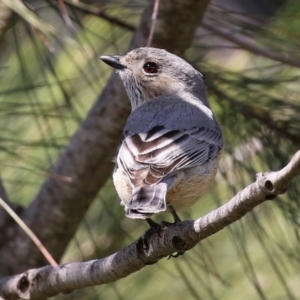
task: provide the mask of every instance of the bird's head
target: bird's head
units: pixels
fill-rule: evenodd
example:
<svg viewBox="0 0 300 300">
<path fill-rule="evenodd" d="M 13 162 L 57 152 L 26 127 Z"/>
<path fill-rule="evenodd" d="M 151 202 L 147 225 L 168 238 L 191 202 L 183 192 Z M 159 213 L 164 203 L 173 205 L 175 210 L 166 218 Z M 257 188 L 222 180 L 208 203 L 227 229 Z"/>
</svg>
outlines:
<svg viewBox="0 0 300 300">
<path fill-rule="evenodd" d="M 112 67 L 118 70 L 125 87 L 132 106 L 133 111 L 138 106 L 151 99 L 158 97 L 175 95 L 179 96 L 183 93 L 192 93 L 205 98 L 205 87 L 203 82 L 202 75 L 183 59 L 162 49 L 146 47 L 142 48 L 138 48 L 130 52 L 123 56 L 102 56 L 99 58 Z"/>
</svg>

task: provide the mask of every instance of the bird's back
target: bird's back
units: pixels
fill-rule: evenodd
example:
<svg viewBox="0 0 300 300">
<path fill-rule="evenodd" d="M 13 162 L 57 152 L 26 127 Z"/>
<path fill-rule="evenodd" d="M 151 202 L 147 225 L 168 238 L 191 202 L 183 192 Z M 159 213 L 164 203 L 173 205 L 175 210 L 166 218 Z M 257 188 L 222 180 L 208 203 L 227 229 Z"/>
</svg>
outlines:
<svg viewBox="0 0 300 300">
<path fill-rule="evenodd" d="M 219 153 L 223 143 L 221 131 L 210 109 L 192 96 L 187 100 L 182 97 L 171 96 L 153 99 L 136 108 L 129 117 L 125 127 L 117 160 L 117 165 L 114 175 L 115 185 L 123 203 L 127 209 L 127 216 L 135 218 L 147 218 L 154 213 L 165 211 L 167 205 L 171 205 L 178 209 L 189 207 L 206 192 L 216 174 L 219 158 Z"/>
<path fill-rule="evenodd" d="M 211 128 L 221 132 L 211 110 L 199 99 L 194 95 L 188 93 L 184 93 L 181 95 L 176 95 L 160 97 L 157 97 L 149 101 L 144 103 L 135 109 L 130 115 L 125 126 L 124 131 L 130 134 L 139 133 L 140 131 L 147 132 L 156 126 L 160 125 L 172 129 L 188 129 L 194 127 L 203 127 L 203 126 Z"/>
</svg>

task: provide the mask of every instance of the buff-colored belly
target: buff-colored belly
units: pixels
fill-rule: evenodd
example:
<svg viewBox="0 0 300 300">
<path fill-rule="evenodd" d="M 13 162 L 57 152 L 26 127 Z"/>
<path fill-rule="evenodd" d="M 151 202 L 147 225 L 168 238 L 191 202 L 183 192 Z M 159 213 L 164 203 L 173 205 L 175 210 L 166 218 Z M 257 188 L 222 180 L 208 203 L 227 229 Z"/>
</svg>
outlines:
<svg viewBox="0 0 300 300">
<path fill-rule="evenodd" d="M 210 166 L 202 167 L 204 166 L 195 167 L 188 172 L 179 174 L 176 180 L 170 188 L 167 194 L 166 201 L 167 199 L 167 205 L 172 205 L 176 211 L 188 208 L 197 202 L 207 191 L 213 182 L 216 174 L 218 165 L 218 161 L 214 161 Z"/>
</svg>

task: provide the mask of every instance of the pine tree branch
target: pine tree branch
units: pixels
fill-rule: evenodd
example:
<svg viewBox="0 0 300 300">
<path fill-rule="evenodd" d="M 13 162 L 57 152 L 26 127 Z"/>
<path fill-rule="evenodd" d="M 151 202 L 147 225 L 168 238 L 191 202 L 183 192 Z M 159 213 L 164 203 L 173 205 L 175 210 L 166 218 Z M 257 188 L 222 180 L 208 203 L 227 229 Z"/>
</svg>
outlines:
<svg viewBox="0 0 300 300">
<path fill-rule="evenodd" d="M 130 31 L 134 31 L 135 30 L 135 26 L 125 21 L 121 20 L 120 19 L 109 15 L 103 10 L 97 7 L 87 4 L 82 1 L 77 1 L 65 0 L 64 2 L 68 5 L 73 7 L 85 13 L 85 14 L 89 14 L 100 17 L 105 20 L 111 23 L 112 24 L 117 25 L 121 27 Z"/>
<path fill-rule="evenodd" d="M 236 107 L 238 111 L 245 115 L 258 120 L 263 124 L 283 137 L 293 142 L 296 146 L 300 145 L 299 137 L 295 134 L 289 132 L 285 127 L 281 126 L 273 119 L 268 110 L 260 107 L 255 107 L 251 104 L 236 100 L 235 98 L 225 93 L 220 89 L 210 80 L 206 80 L 207 87 L 216 95 L 221 98 L 226 100 Z"/>
<path fill-rule="evenodd" d="M 251 52 L 288 65 L 295 67 L 300 67 L 300 60 L 297 56 L 293 56 L 289 53 L 283 53 L 277 52 L 271 49 L 269 49 L 256 43 L 251 39 L 247 37 L 230 29 L 219 26 L 210 21 L 203 21 L 201 24 L 202 27 L 219 36 L 237 45 L 241 48 L 247 50 Z"/>
<path fill-rule="evenodd" d="M 153 234 L 149 240 L 149 249 L 145 250 L 140 239 L 116 253 L 102 259 L 78 263 L 73 263 L 62 265 L 58 268 L 47 266 L 37 269 L 33 269 L 21 274 L 14 276 L 5 278 L 0 281 L 0 295 L 6 299 L 16 300 L 21 299 L 46 299 L 51 296 L 72 291 L 72 290 L 91 286 L 104 284 L 118 280 L 127 276 L 135 272 L 148 265 L 154 264 L 161 259 L 175 252 L 182 251 L 186 251 L 192 248 L 200 241 L 216 233 L 241 218 L 257 206 L 267 200 L 269 200 L 286 191 L 289 183 L 294 177 L 300 173 L 300 151 L 298 151 L 284 168 L 278 171 L 258 174 L 256 181 L 241 191 L 228 202 L 217 209 L 194 221 L 189 220 L 181 222 L 158 234 Z"/>
</svg>

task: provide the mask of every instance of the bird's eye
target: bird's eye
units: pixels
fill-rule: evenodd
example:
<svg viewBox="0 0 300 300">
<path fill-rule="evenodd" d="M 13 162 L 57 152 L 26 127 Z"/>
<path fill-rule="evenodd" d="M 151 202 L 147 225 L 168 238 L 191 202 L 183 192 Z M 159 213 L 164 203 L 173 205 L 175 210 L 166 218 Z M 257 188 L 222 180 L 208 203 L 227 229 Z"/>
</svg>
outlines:
<svg viewBox="0 0 300 300">
<path fill-rule="evenodd" d="M 153 74 L 158 72 L 158 67 L 156 63 L 152 62 L 148 62 L 143 66 L 143 70 L 147 73 Z"/>
</svg>

